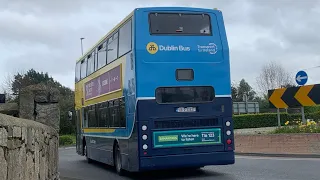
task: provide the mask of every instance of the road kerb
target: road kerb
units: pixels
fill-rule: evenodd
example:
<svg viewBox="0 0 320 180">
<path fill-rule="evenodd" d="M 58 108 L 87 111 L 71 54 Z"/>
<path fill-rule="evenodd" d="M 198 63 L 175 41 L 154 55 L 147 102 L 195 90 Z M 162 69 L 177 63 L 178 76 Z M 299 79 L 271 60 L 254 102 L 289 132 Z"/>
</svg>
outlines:
<svg viewBox="0 0 320 180">
<path fill-rule="evenodd" d="M 281 157 L 298 158 L 320 158 L 320 154 L 284 154 L 268 153 L 245 153 L 235 152 L 235 155 L 248 156 L 252 156 L 269 157 Z"/>
</svg>

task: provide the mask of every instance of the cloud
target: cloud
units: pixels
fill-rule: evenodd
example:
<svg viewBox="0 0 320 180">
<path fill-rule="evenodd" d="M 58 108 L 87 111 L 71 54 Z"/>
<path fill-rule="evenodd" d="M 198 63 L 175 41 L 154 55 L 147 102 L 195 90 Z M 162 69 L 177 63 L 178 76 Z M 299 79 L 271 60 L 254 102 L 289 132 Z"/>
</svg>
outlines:
<svg viewBox="0 0 320 180">
<path fill-rule="evenodd" d="M 255 88 L 255 79 L 259 74 L 260 68 L 270 60 L 277 61 L 285 67 L 292 75 L 301 69 L 308 69 L 310 77 L 310 83 L 319 83 L 320 68 L 310 68 L 320 65 L 320 35 L 319 31 L 320 27 L 320 6 L 319 1 L 308 0 L 304 1 L 287 0 L 279 1 L 233 0 L 201 0 L 197 1 L 187 0 L 166 0 L 158 1 L 128 0 L 114 1 L 94 0 L 90 1 L 82 0 L 58 0 L 54 1 L 46 0 L 35 0 L 29 1 L 18 0 L 1 2 L 0 11 L 0 49 L 1 57 L 0 62 L 1 82 L 6 74 L 32 68 L 47 72 L 65 85 L 73 88 L 75 62 L 81 54 L 80 45 L 80 37 L 85 37 L 84 44 L 85 51 L 89 48 L 136 7 L 165 6 L 185 6 L 209 8 L 218 8 L 223 12 L 230 49 L 231 67 L 232 80 L 238 81 L 244 78 Z"/>
</svg>

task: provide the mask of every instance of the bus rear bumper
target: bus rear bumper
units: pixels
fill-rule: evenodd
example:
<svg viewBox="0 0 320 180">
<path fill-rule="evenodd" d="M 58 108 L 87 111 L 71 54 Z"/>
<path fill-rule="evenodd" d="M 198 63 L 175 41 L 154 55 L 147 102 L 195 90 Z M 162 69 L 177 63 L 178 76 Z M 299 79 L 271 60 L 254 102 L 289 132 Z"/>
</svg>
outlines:
<svg viewBox="0 0 320 180">
<path fill-rule="evenodd" d="M 231 152 L 224 152 L 202 153 L 194 154 L 172 155 L 165 156 L 145 157 L 141 157 L 140 164 L 140 170 L 147 170 L 168 169 L 174 168 L 195 167 L 201 167 L 209 165 L 227 165 L 234 164 L 235 162 L 235 156 L 233 151 L 229 151 Z"/>
</svg>

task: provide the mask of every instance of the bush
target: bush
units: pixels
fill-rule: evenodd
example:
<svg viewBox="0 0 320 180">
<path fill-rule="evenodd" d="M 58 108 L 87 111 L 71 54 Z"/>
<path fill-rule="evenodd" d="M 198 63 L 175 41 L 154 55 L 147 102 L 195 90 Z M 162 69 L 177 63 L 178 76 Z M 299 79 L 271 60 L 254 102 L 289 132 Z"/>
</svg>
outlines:
<svg viewBox="0 0 320 180">
<path fill-rule="evenodd" d="M 306 116 L 307 119 L 311 119 L 315 121 L 320 122 L 320 111 L 317 112 L 308 114 Z"/>
<path fill-rule="evenodd" d="M 306 114 L 307 113 L 313 113 L 320 112 L 320 105 L 316 105 L 318 106 L 314 106 L 306 107 L 304 109 Z"/>
<path fill-rule="evenodd" d="M 59 137 L 59 145 L 61 146 L 70 145 L 74 145 L 76 143 L 75 136 L 71 135 L 63 135 Z"/>
<path fill-rule="evenodd" d="M 278 113 L 263 113 L 261 114 L 255 114 L 237 115 L 233 116 L 234 124 L 234 128 L 237 129 L 251 128 L 270 127 L 274 127 L 278 125 L 277 114 Z M 287 121 L 291 121 L 295 120 L 301 122 L 301 114 L 293 114 L 281 113 L 280 115 L 281 123 L 282 127 Z M 305 114 L 306 119 L 311 119 L 315 121 L 320 121 L 320 112 L 315 112 L 317 113 Z"/>
</svg>

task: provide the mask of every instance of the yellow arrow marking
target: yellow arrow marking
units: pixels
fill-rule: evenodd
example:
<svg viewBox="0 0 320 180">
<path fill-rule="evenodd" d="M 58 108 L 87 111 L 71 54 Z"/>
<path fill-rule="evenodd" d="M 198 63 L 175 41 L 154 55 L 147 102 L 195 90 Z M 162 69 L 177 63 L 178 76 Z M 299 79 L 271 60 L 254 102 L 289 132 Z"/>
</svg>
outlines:
<svg viewBox="0 0 320 180">
<path fill-rule="evenodd" d="M 295 97 L 302 106 L 314 106 L 316 105 L 308 95 L 310 91 L 311 91 L 314 85 L 308 85 L 306 86 L 301 86 L 294 97 Z"/>
<path fill-rule="evenodd" d="M 271 96 L 270 95 L 269 101 L 277 108 L 287 108 L 288 106 L 281 98 L 284 93 L 286 90 L 286 88 L 281 88 L 283 89 L 275 89 Z"/>
</svg>

